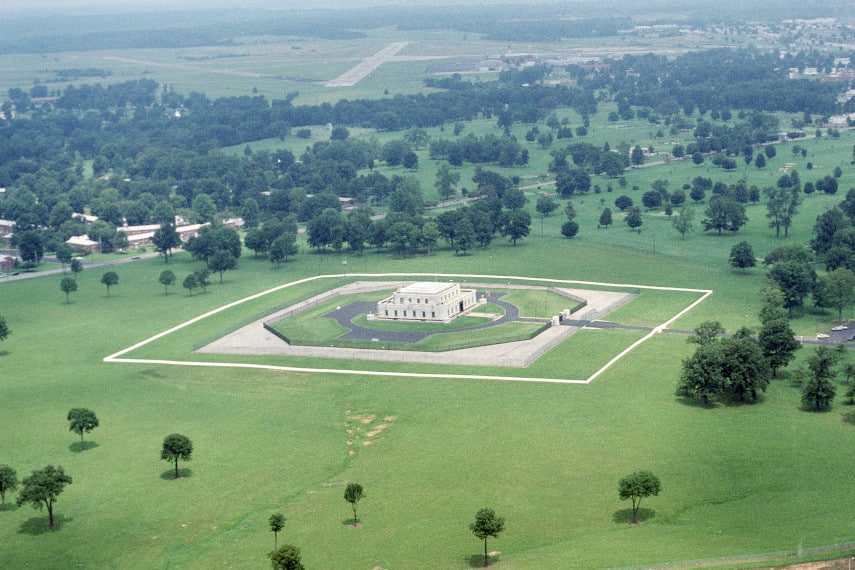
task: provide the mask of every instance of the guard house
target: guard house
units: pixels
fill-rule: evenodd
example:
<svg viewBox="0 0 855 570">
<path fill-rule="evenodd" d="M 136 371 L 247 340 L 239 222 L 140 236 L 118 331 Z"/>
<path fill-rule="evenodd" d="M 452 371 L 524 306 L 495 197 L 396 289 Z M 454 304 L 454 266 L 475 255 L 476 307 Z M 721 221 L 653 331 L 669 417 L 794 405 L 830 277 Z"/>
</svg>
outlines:
<svg viewBox="0 0 855 570">
<path fill-rule="evenodd" d="M 392 296 L 377 303 L 376 318 L 382 319 L 420 321 L 448 322 L 472 308 L 477 303 L 475 290 L 461 289 L 459 283 L 423 282 L 416 282 L 398 289 Z"/>
</svg>

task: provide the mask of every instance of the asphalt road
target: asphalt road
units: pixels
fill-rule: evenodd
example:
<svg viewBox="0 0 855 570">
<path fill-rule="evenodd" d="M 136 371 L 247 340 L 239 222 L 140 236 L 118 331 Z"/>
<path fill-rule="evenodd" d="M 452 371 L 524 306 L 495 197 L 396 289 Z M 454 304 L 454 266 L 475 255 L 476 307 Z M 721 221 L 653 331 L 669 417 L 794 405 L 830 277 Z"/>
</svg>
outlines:
<svg viewBox="0 0 855 570">
<path fill-rule="evenodd" d="M 68 272 L 68 269 L 59 268 L 41 271 L 20 271 L 14 270 L 4 273 L 0 273 L 0 284 L 7 282 L 59 274 Z M 90 269 L 108 266 L 118 265 L 159 256 L 159 252 L 151 252 L 122 258 L 93 262 L 89 262 L 82 260 L 84 271 Z M 5 255 L 18 256 L 17 250 L 0 250 L 0 255 Z M 44 257 L 44 261 L 58 262 L 54 257 Z M 16 271 L 19 275 L 13 275 Z"/>
</svg>

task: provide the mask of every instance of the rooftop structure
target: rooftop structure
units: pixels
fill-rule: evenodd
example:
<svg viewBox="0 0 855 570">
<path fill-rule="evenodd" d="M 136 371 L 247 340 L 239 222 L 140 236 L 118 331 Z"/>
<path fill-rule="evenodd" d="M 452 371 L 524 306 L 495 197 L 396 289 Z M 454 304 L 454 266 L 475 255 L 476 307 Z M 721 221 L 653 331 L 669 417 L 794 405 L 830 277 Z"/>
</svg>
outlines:
<svg viewBox="0 0 855 570">
<path fill-rule="evenodd" d="M 459 283 L 423 282 L 416 282 L 400 288 L 390 297 L 378 302 L 375 317 L 381 319 L 415 321 L 449 322 L 467 311 L 477 304 L 475 290 L 461 289 Z"/>
</svg>

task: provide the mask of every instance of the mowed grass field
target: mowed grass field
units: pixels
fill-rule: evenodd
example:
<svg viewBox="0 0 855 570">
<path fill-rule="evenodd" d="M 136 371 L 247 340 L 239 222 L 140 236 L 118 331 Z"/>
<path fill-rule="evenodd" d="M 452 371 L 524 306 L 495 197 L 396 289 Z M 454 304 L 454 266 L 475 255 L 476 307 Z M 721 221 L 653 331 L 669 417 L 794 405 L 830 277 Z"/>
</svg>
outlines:
<svg viewBox="0 0 855 570">
<path fill-rule="evenodd" d="M 2 459 L 24 475 L 49 463 L 62 465 L 74 479 L 55 505 L 61 528 L 46 532 L 46 514 L 24 506 L 0 514 L 1 566 L 13 568 L 149 568 L 264 567 L 272 542 L 266 518 L 281 511 L 288 519 L 279 540 L 300 546 L 307 568 L 465 568 L 477 562 L 482 545 L 467 529 L 478 508 L 491 506 L 507 519 L 506 531 L 491 544 L 504 568 L 615 568 L 805 549 L 850 541 L 854 524 L 849 516 L 852 413 L 839 399 L 831 413 L 813 414 L 799 410 L 798 391 L 787 377 L 774 381 L 761 404 L 701 409 L 674 397 L 681 359 L 692 351 L 682 335 L 657 335 L 588 386 L 288 373 L 240 369 L 102 363 L 102 357 L 225 303 L 304 276 L 341 271 L 339 256 L 302 254 L 276 271 L 265 260 L 242 259 L 240 269 L 194 297 L 175 287 L 167 297 L 156 281 L 163 262 L 146 260 L 116 268 L 121 280 L 108 299 L 97 269 L 84 272 L 68 306 L 54 276 L 0 285 L 0 306 L 14 333 L 0 345 Z M 460 258 L 443 251 L 429 258 L 400 259 L 372 253 L 350 262 L 351 271 L 423 271 L 441 264 L 450 272 L 585 278 L 610 282 L 709 288 L 716 293 L 676 324 L 686 328 L 708 318 L 718 318 L 729 328 L 754 323 L 761 270 L 740 276 L 727 269 L 725 240 L 698 236 L 692 239 L 716 246 L 701 260 L 686 250 L 681 257 L 568 240 L 528 238 L 515 248 L 504 244 Z M 191 348 L 265 312 L 264 303 L 250 302 L 237 312 L 227 311 L 135 352 L 139 357 L 196 359 Z M 535 363 L 544 369 L 585 372 L 596 360 L 602 363 L 636 338 L 627 331 L 582 331 L 571 357 L 560 348 Z M 637 469 L 650 469 L 663 480 L 662 494 L 643 503 L 645 521 L 637 527 L 626 523 L 628 504 L 617 500 L 617 479 Z M 170 480 L 168 463 L 158 459 L 162 438 L 175 431 L 189 436 L 196 445 L 186 478 Z M 93 408 L 102 425 L 86 437 L 98 446 L 77 453 L 65 417 L 69 407 Z M 352 528 L 343 489 L 352 480 L 365 486 L 358 528 Z M 325 281 L 288 290 L 273 304 L 282 305 L 330 286 Z M 182 253 L 168 266 L 180 276 L 199 267 Z M 644 312 L 628 304 L 623 310 L 626 321 L 644 323 Z M 433 372 L 432 367 L 386 364 L 389 370 Z"/>
<path fill-rule="evenodd" d="M 225 311 L 133 352 L 137 358 L 281 365 L 391 372 L 385 377 L 149 364 L 107 364 L 103 357 L 225 304 L 305 276 L 341 273 L 343 256 L 350 272 L 497 274 L 714 290 L 711 296 L 672 326 L 686 330 L 713 318 L 732 331 L 743 325 L 756 326 L 763 267 L 739 274 L 727 267 L 731 245 L 747 239 L 759 258 L 788 241 L 809 242 L 814 219 L 855 185 L 852 157 L 855 134 L 845 131 L 840 138 L 803 141 L 808 157 L 792 155 L 792 143 L 777 145 L 778 156 L 763 170 L 741 164 L 733 173 L 683 160 L 627 172 L 625 189 L 616 180 L 594 179 L 602 191 L 573 199 L 581 232 L 572 241 L 560 238 L 561 210 L 541 221 L 534 216 L 531 235 L 513 248 L 502 239 L 460 258 L 443 250 L 429 257 L 318 255 L 304 252 L 278 269 L 246 252 L 239 269 L 192 297 L 176 284 L 166 296 L 157 281 L 163 262 L 145 260 L 115 268 L 121 279 L 108 298 L 98 268 L 79 275 L 80 288 L 66 305 L 57 275 L 0 284 L 0 310 L 13 332 L 0 346 L 0 462 L 13 466 L 21 478 L 48 464 L 62 465 L 74 480 L 57 501 L 58 530 L 49 533 L 46 514 L 27 505 L 0 512 L 0 568 L 262 568 L 274 543 L 266 521 L 276 511 L 288 517 L 278 542 L 299 545 L 306 568 L 466 568 L 479 563 L 483 545 L 467 529 L 477 510 L 487 505 L 506 518 L 506 531 L 489 543 L 501 568 L 631 568 L 786 552 L 850 543 L 855 527 L 850 510 L 855 414 L 839 395 L 831 412 L 817 415 L 799 410 L 799 390 L 787 372 L 773 382 L 760 404 L 701 409 L 674 396 L 681 361 L 693 348 L 682 335 L 656 335 L 587 386 L 407 377 L 395 373 L 502 374 L 585 379 L 644 332 L 583 330 L 523 371 L 499 368 L 197 355 L 193 349 L 278 308 L 348 281 L 336 278 L 304 285 Z M 296 88 L 303 103 L 419 91 L 429 61 L 389 63 L 351 89 L 225 74 L 229 69 L 330 80 L 392 41 L 414 41 L 400 54 L 477 57 L 505 50 L 451 34 L 410 36 L 384 30 L 359 43 L 247 38 L 241 46 L 192 50 L 135 50 L 0 59 L 11 86 L 31 87 L 33 78 L 49 82 L 53 69 L 95 67 L 112 69 L 111 82 L 145 77 L 213 97 L 256 93 L 277 99 Z M 717 236 L 699 232 L 705 204 L 696 205 L 695 230 L 682 240 L 662 212 L 645 213 L 641 233 L 628 231 L 614 205 L 615 197 L 627 193 L 637 204 L 655 179 L 669 179 L 671 191 L 701 175 L 732 184 L 742 177 L 761 188 L 775 183 L 784 168 L 797 168 L 804 183 L 831 173 L 838 164 L 844 170 L 837 196 L 807 195 L 787 241 L 768 229 L 764 205 L 748 205 L 749 222 L 738 234 Z M 654 127 L 640 120 L 608 126 L 604 104 L 587 137 L 565 142 L 652 144 L 660 151 L 688 142 L 687 133 L 657 137 Z M 697 298 L 696 294 L 647 291 L 608 317 L 626 324 L 657 326 Z M 618 501 L 617 480 L 640 468 L 659 475 L 663 493 L 642 503 L 643 524 L 628 525 L 628 503 Z M 196 448 L 181 480 L 170 480 L 170 464 L 159 459 L 161 441 L 173 431 L 188 435 Z M 492 170 L 521 176 L 531 203 L 544 191 L 549 153 L 525 142 L 533 155 L 527 168 Z M 65 417 L 70 407 L 92 408 L 102 424 L 85 438 L 95 445 L 79 453 Z M 419 171 L 378 167 L 385 174 L 414 174 L 431 200 L 437 164 L 421 149 Z M 808 312 L 792 322 L 799 335 L 826 331 L 836 314 Z M 318 126 L 310 139 L 252 142 L 253 151 L 289 147 L 296 153 L 329 133 Z M 349 481 L 365 486 L 356 529 L 342 492 Z M 201 266 L 180 253 L 169 266 L 180 278 Z M 464 134 L 500 133 L 492 120 L 468 123 Z M 596 228 L 603 206 L 616 212 L 612 228 Z M 459 185 L 471 187 L 472 166 L 466 166 Z M 573 111 L 560 110 L 574 128 L 582 121 Z M 513 133 L 522 142 L 530 125 L 514 125 Z M 453 138 L 448 127 L 428 130 L 432 136 Z M 358 133 L 388 141 L 401 133 Z M 592 54 L 603 46 L 583 44 Z"/>
</svg>

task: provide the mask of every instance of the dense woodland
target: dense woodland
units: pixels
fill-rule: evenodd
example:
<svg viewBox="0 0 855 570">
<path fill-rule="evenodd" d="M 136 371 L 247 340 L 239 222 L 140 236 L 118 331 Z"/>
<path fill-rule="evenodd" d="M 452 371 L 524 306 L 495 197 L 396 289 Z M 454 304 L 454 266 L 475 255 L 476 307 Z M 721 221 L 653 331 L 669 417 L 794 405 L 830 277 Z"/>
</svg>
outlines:
<svg viewBox="0 0 855 570">
<path fill-rule="evenodd" d="M 502 72 L 497 81 L 471 82 L 456 76 L 425 81 L 431 93 L 301 106 L 296 91 L 280 101 L 252 95 L 211 100 L 201 93 L 182 94 L 148 79 L 102 85 L 70 85 L 46 100 L 45 86 L 11 90 L 2 110 L 7 120 L 0 124 L 0 186 L 8 189 L 0 205 L 0 216 L 17 222 L 15 243 L 24 243 L 25 261 L 36 263 L 45 250 L 53 251 L 70 236 L 87 233 L 108 249 L 125 245 L 117 225 L 170 224 L 175 214 L 194 222 L 216 221 L 227 215 L 243 215 L 250 230 L 267 225 L 266 239 L 249 238 L 256 253 L 266 253 L 280 233 L 269 228 L 297 227 L 285 219 L 307 224 L 308 243 L 319 250 L 349 248 L 360 253 L 368 245 L 402 254 L 432 251 L 441 238 L 448 248 L 466 252 L 501 235 L 515 242 L 529 234 L 531 219 L 516 181 L 489 170 L 489 166 L 522 166 L 529 161 L 529 149 L 511 134 L 513 124 L 532 125 L 525 138 L 552 156 L 548 170 L 556 177 L 558 195 L 565 198 L 592 190 L 591 176 L 619 179 L 627 167 L 644 163 L 643 149 L 620 143 L 601 147 L 585 142 L 590 117 L 598 112 L 598 100 L 617 103 L 608 121 L 645 119 L 662 133 L 690 132 L 694 142 L 674 147 L 674 155 L 732 170 L 739 159 L 761 168 L 775 149 L 764 144 L 778 139 L 782 127 L 773 111 L 803 112 L 799 127 L 812 129 L 815 119 L 852 107 L 835 101 L 845 83 L 787 79 L 781 70 L 789 66 L 831 65 L 814 52 L 786 55 L 749 50 L 715 50 L 668 59 L 656 55 L 626 56 L 594 71 L 573 65 L 564 70 L 577 80 L 574 86 L 541 83 L 554 70 L 545 64 Z M 645 208 L 679 208 L 689 196 L 698 203 L 711 191 L 710 209 L 702 223 L 706 231 L 737 231 L 745 222 L 743 203 L 760 201 L 760 189 L 714 184 L 711 180 L 679 189 L 662 186 L 642 196 Z M 484 199 L 434 218 L 423 215 L 428 204 L 418 180 L 406 173 L 418 168 L 417 150 L 427 146 L 431 158 L 459 167 L 463 162 L 479 165 L 469 196 Z M 225 155 L 216 149 L 266 138 L 303 137 L 318 125 L 334 125 L 329 141 L 316 142 L 298 157 L 286 150 Z M 454 197 L 460 174 L 444 166 L 435 185 L 442 199 Z M 400 133 L 400 137 L 382 144 L 371 139 L 349 137 L 348 127 Z M 479 136 L 465 133 L 466 120 L 495 119 L 498 133 Z M 580 125 L 556 120 L 552 114 L 558 108 L 572 108 L 581 118 Z M 803 190 L 837 192 L 837 181 L 830 176 Z M 71 217 L 73 212 L 90 212 L 101 219 L 93 228 Z M 390 177 L 373 170 L 380 163 L 404 169 Z M 578 230 L 570 211 L 563 235 L 571 238 Z M 340 198 L 350 198 L 359 209 L 343 215 Z M 423 128 L 441 126 L 446 135 L 430 139 Z M 386 212 L 386 218 L 372 221 L 373 207 Z M 632 203 L 615 206 L 636 218 Z M 92 177 L 84 175 L 83 161 L 91 161 Z M 539 204 L 537 212 L 546 216 L 553 208 Z M 545 122 L 549 129 L 541 132 L 536 124 Z"/>
</svg>

